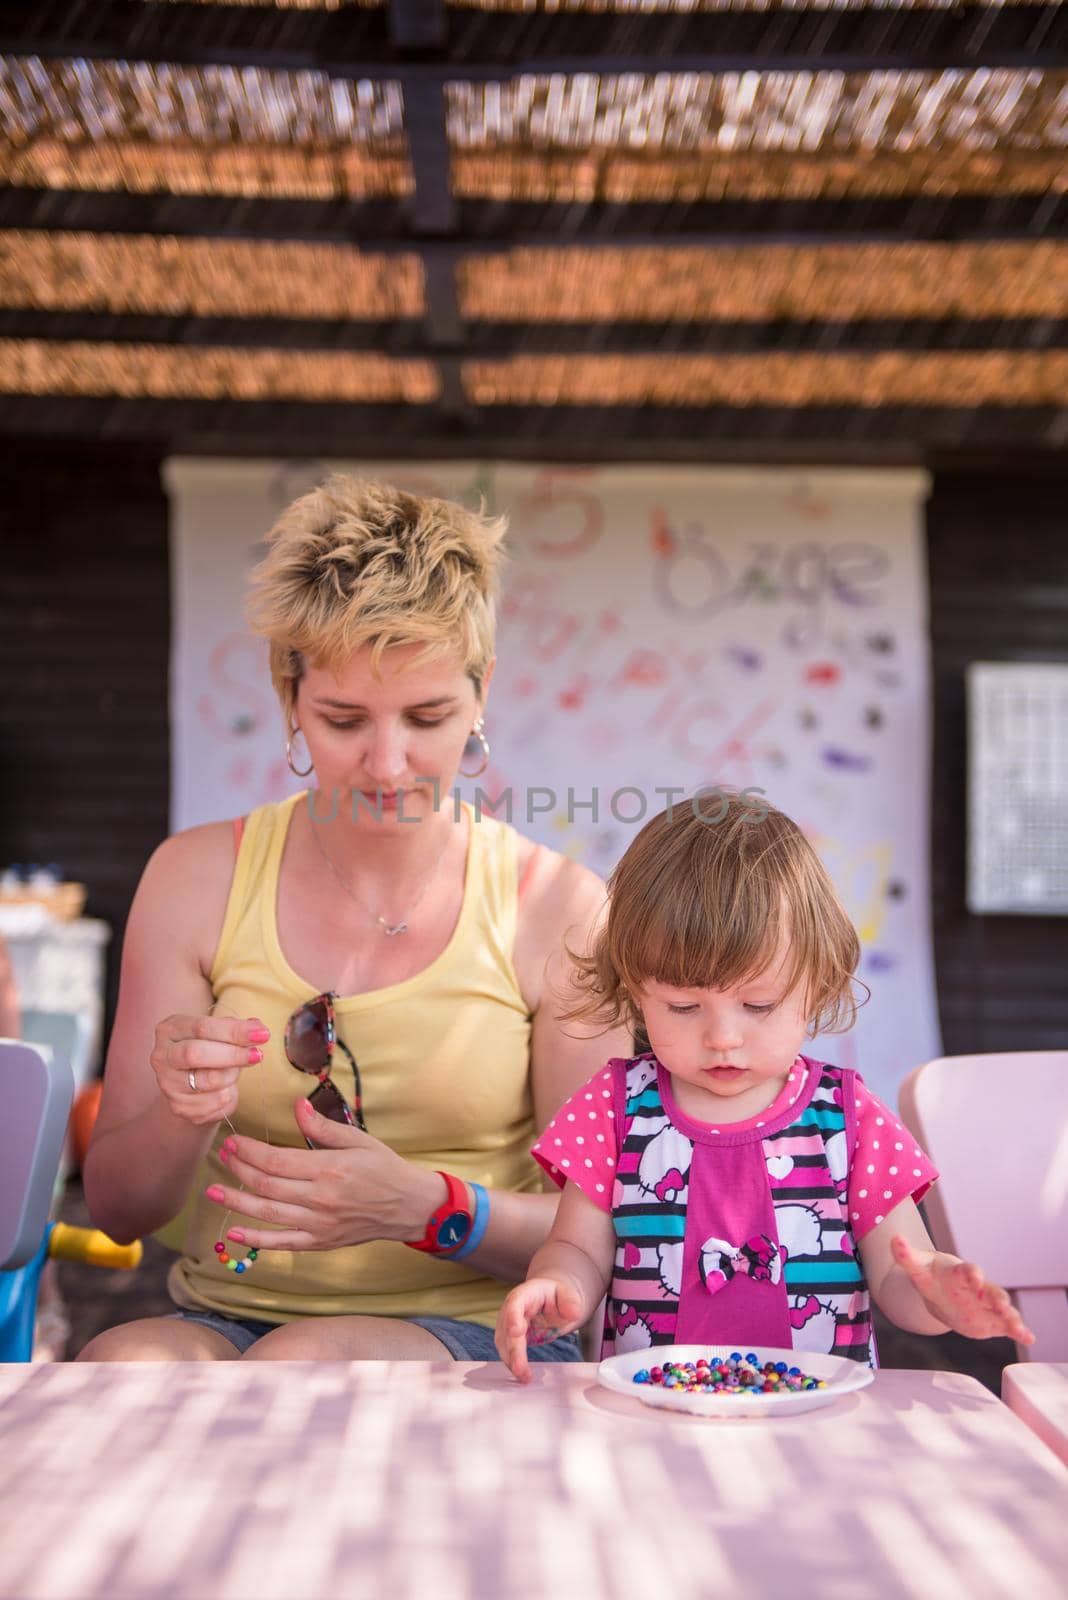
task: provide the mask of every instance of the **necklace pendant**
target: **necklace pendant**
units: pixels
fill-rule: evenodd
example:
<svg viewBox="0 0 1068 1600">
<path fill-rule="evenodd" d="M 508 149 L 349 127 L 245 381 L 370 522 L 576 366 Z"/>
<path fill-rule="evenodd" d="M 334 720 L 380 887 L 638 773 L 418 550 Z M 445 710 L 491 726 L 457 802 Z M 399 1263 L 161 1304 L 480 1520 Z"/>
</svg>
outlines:
<svg viewBox="0 0 1068 1600">
<path fill-rule="evenodd" d="M 385 920 L 380 918 L 385 935 L 391 937 L 407 933 L 408 930 L 406 921 L 402 921 L 397 924 L 393 925 L 388 924 Z"/>
</svg>

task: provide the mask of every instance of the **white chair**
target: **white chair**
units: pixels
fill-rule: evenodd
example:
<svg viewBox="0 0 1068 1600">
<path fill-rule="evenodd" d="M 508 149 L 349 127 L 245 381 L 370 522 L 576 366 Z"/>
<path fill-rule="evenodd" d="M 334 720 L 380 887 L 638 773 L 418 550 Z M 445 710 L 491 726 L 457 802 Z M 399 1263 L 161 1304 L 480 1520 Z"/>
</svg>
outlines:
<svg viewBox="0 0 1068 1600">
<path fill-rule="evenodd" d="M 74 1091 L 74 1082 L 68 1063 L 60 1058 L 47 1061 L 41 1051 L 25 1042 L 0 1039 L 0 1272 L 25 1266 L 40 1249 L 47 1225 L 55 1175 Z"/>
<path fill-rule="evenodd" d="M 48 1222 L 54 1183 L 75 1085 L 68 1061 L 53 1048 L 0 1038 L 0 1363 L 30 1361 L 38 1286 L 43 1269 L 50 1257 L 118 1268 L 136 1266 L 141 1258 L 142 1245 L 119 1246 L 97 1231 Z"/>
<path fill-rule="evenodd" d="M 924 1202 L 933 1237 L 938 1247 L 979 1263 L 990 1277 L 1004 1286 L 1037 1340 L 1033 1346 L 1017 1346 L 1020 1361 L 1068 1362 L 1068 1051 L 989 1054 L 938 1058 L 914 1070 L 900 1087 L 900 1114 L 942 1174 Z"/>
<path fill-rule="evenodd" d="M 57 1060 L 68 1062 L 74 1079 L 75 1093 L 89 1082 L 92 1042 L 92 1024 L 86 1013 L 30 1008 L 23 1008 L 21 1015 L 22 1039 L 40 1050 L 48 1061 Z M 55 1183 L 55 1203 L 58 1208 L 64 1187 L 75 1165 L 72 1144 L 69 1135 L 65 1140 L 57 1168 Z"/>
</svg>

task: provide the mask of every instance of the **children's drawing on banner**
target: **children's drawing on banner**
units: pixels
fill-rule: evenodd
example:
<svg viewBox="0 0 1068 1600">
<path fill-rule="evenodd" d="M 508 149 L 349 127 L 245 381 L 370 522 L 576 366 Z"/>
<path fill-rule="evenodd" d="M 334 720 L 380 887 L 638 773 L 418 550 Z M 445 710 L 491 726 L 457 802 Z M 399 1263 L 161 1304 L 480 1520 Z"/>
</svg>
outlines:
<svg viewBox="0 0 1068 1600">
<path fill-rule="evenodd" d="M 244 793 L 250 805 L 280 799 L 290 792 L 288 768 L 283 755 L 265 756 L 264 731 L 278 725 L 278 708 L 268 675 L 265 682 L 266 651 L 262 642 L 243 632 L 225 637 L 210 652 L 207 663 L 207 686 L 197 699 L 196 708 L 200 724 L 216 748 L 215 760 L 222 763 L 227 781 L 235 796 Z"/>
<path fill-rule="evenodd" d="M 538 473 L 530 489 L 518 502 L 515 517 L 523 550 L 534 557 L 553 561 L 570 560 L 586 554 L 598 544 L 604 531 L 605 512 L 601 500 L 587 485 L 594 475 L 592 469 L 562 469 Z"/>
</svg>

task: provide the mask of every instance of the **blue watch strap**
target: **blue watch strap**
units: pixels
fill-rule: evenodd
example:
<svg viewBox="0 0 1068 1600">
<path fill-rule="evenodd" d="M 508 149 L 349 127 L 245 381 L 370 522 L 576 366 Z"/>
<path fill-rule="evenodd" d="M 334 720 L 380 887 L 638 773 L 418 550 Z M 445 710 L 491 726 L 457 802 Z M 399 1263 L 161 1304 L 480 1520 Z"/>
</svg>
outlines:
<svg viewBox="0 0 1068 1600">
<path fill-rule="evenodd" d="M 454 1261 L 463 1259 L 472 1254 L 482 1241 L 489 1220 L 490 1206 L 488 1193 L 482 1185 L 472 1182 L 470 1186 L 474 1197 L 474 1211 L 471 1227 L 466 1238 L 459 1248 L 450 1253 L 449 1259 Z"/>
</svg>

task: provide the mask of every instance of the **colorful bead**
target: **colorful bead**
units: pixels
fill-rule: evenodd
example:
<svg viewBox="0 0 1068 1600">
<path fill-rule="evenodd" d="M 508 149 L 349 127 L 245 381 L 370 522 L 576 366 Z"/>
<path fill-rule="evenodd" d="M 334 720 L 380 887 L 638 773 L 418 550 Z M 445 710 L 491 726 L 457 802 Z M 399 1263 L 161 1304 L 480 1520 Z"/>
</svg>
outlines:
<svg viewBox="0 0 1068 1600">
<path fill-rule="evenodd" d="M 667 1360 L 662 1367 L 642 1368 L 633 1375 L 632 1382 L 662 1387 L 667 1390 L 687 1393 L 753 1395 L 803 1391 L 827 1387 L 825 1381 L 805 1373 L 798 1367 L 788 1367 L 783 1361 L 760 1364 L 752 1351 L 744 1358 L 736 1351 L 728 1357 L 714 1356 L 684 1363 Z"/>
<path fill-rule="evenodd" d="M 250 1248 L 243 1260 L 239 1261 L 230 1255 L 226 1246 L 221 1240 L 214 1244 L 214 1249 L 220 1263 L 228 1270 L 242 1274 L 250 1270 L 258 1257 L 259 1251 L 255 1248 Z"/>
</svg>

